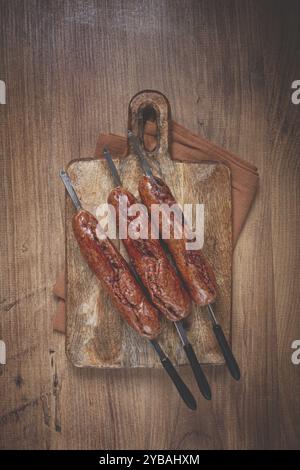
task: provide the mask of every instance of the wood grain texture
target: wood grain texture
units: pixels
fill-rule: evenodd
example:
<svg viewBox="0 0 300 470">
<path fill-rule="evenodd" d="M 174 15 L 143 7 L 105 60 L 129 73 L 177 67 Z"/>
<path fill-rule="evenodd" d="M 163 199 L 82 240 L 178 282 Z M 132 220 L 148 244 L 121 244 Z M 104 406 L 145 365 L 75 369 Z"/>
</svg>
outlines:
<svg viewBox="0 0 300 470">
<path fill-rule="evenodd" d="M 300 448 L 300 368 L 291 364 L 291 342 L 300 338 L 299 307 L 300 219 L 299 152 L 300 148 L 299 107 L 291 104 L 291 82 L 300 78 L 300 6 L 298 1 L 258 0 L 182 0 L 76 1 L 0 0 L 0 78 L 7 84 L 7 105 L 0 105 L 1 172 L 0 181 L 2 222 L 0 227 L 1 247 L 1 297 L 0 336 L 7 344 L 7 365 L 0 368 L 0 448 L 94 448 L 241 449 Z M 232 334 L 234 351 L 241 365 L 242 381 L 238 384 L 232 381 L 224 367 L 205 367 L 214 399 L 208 404 L 198 394 L 188 367 L 181 368 L 183 376 L 199 400 L 197 413 L 186 410 L 162 370 L 87 370 L 74 368 L 65 357 L 63 336 L 52 331 L 51 322 L 56 306 L 50 291 L 56 275 L 62 269 L 64 260 L 64 190 L 56 174 L 72 159 L 92 156 L 99 131 L 125 134 L 128 100 L 138 91 L 145 88 L 158 89 L 170 99 L 175 120 L 258 166 L 261 178 L 260 189 L 234 253 Z"/>
<path fill-rule="evenodd" d="M 67 323 L 66 352 L 73 364 L 79 367 L 113 368 L 118 367 L 162 367 L 149 342 L 139 336 L 121 319 L 119 314 L 83 259 L 73 233 L 71 221 L 74 211 L 72 203 L 66 194 L 66 249 L 67 271 L 67 299 L 66 303 Z M 204 251 L 215 270 L 219 288 L 216 309 L 226 334 L 230 331 L 231 319 L 231 258 L 232 248 L 231 225 L 231 186 L 229 169 L 223 164 L 187 164 L 173 162 L 167 154 L 159 152 L 157 156 L 147 157 L 155 174 L 162 176 L 169 186 L 174 188 L 174 194 L 179 204 L 204 204 L 205 220 Z M 68 170 L 74 186 L 84 208 L 96 215 L 99 204 L 107 202 L 107 197 L 114 184 L 105 161 L 81 160 L 70 163 Z M 222 364 L 224 361 L 217 345 L 206 309 L 195 305 L 192 309 L 188 322 L 189 326 L 189 336 L 199 360 L 203 363 Z M 161 317 L 162 331 L 159 341 L 163 349 L 175 365 L 184 365 L 188 363 L 173 323 Z M 138 182 L 142 175 L 138 159 L 135 155 L 131 154 L 124 160 L 117 163 L 124 186 L 138 198 Z M 122 244 L 117 240 L 117 245 L 128 262 L 128 257 Z"/>
</svg>

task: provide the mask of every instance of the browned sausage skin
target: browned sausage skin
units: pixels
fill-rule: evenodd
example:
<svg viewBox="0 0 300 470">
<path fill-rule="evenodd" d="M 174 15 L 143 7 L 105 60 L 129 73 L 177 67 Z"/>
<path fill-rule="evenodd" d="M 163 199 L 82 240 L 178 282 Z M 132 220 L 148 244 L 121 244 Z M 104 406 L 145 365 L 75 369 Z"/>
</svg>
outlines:
<svg viewBox="0 0 300 470">
<path fill-rule="evenodd" d="M 152 301 L 167 318 L 172 321 L 177 321 L 187 316 L 190 311 L 190 300 L 179 279 L 174 268 L 170 263 L 161 245 L 159 240 L 150 238 L 150 223 L 148 220 L 148 230 L 149 238 L 145 239 L 133 239 L 129 237 L 122 240 L 130 258 L 132 264 L 148 291 Z M 108 197 L 108 203 L 114 206 L 117 216 L 118 221 L 120 196 L 127 197 L 127 207 L 137 203 L 136 198 L 128 191 L 121 187 L 117 187 L 111 191 Z M 134 217 L 127 216 L 127 227 L 134 218 Z"/>
<path fill-rule="evenodd" d="M 158 315 L 155 309 L 147 300 L 141 288 L 130 271 L 127 263 L 112 243 L 108 238 L 102 239 L 97 237 L 96 230 L 98 223 L 97 219 L 90 213 L 84 210 L 81 210 L 73 216 L 72 225 L 75 237 L 79 245 L 82 255 L 88 264 L 112 299 L 115 305 L 123 317 L 133 329 L 143 336 L 149 339 L 154 339 L 160 332 L 160 324 Z"/>
<path fill-rule="evenodd" d="M 174 233 L 172 227 L 172 219 L 170 222 L 171 229 L 170 231 L 171 235 L 170 239 L 164 240 L 171 254 L 185 284 L 193 300 L 200 305 L 207 305 L 215 300 L 217 287 L 214 273 L 210 265 L 205 258 L 201 250 L 186 250 L 186 238 L 175 239 L 172 235 Z M 159 177 L 150 177 L 144 176 L 139 183 L 139 193 L 143 203 L 144 203 L 150 212 L 152 204 L 165 204 L 172 206 L 176 201 L 169 188 Z"/>
</svg>

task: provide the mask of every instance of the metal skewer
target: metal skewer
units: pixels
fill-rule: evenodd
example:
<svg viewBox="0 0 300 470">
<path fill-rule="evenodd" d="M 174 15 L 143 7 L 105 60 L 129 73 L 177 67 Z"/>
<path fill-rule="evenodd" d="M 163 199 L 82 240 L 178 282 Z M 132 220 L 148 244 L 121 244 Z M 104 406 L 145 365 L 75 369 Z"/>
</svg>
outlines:
<svg viewBox="0 0 300 470">
<path fill-rule="evenodd" d="M 235 358 L 234 357 L 228 342 L 225 336 L 221 326 L 218 322 L 216 318 L 211 304 L 207 304 L 208 310 L 213 326 L 213 330 L 216 338 L 218 342 L 220 348 L 222 352 L 228 368 L 232 376 L 236 380 L 240 380 L 240 372 L 239 367 Z M 135 152 L 138 156 L 140 160 L 143 169 L 147 176 L 153 177 L 152 171 L 144 155 L 140 145 L 139 140 L 129 129 L 128 131 L 128 138 L 131 145 Z"/>
<path fill-rule="evenodd" d="M 196 411 L 197 405 L 196 400 L 187 386 L 181 378 L 170 360 L 166 355 L 159 344 L 156 340 L 150 340 L 150 342 L 159 357 L 161 363 L 171 379 L 175 386 L 178 392 L 182 399 L 189 408 Z M 60 170 L 59 174 L 72 201 L 77 211 L 81 210 L 82 206 L 78 197 L 74 189 L 71 181 L 68 174 L 65 170 Z M 121 183 L 118 173 L 115 167 L 116 173 L 115 178 Z"/>
<path fill-rule="evenodd" d="M 110 153 L 107 147 L 104 147 L 103 150 L 103 154 L 108 164 L 110 170 L 113 177 L 114 183 L 117 186 L 115 187 L 122 186 L 122 183 L 120 178 L 119 173 L 113 161 Z"/>
<path fill-rule="evenodd" d="M 183 322 L 181 321 L 174 322 L 178 334 L 181 340 L 183 348 L 188 359 L 192 369 L 199 388 L 204 397 L 208 400 L 212 399 L 211 398 L 211 390 L 200 364 L 199 363 L 193 348 L 187 337 Z M 102 151 L 112 173 L 114 180 L 114 184 L 117 184 L 117 186 L 121 186 L 121 180 L 110 153 L 106 147 Z M 148 165 L 148 172 L 151 177 L 152 175 L 152 171 Z M 117 178 L 114 176 L 117 175 Z"/>
<path fill-rule="evenodd" d="M 144 157 L 138 138 L 131 132 L 133 131 L 128 130 L 128 138 L 131 145 L 134 151 L 140 158 L 140 162 L 144 172 L 148 177 L 153 177 L 153 175 L 152 170 L 147 161 Z"/>
<path fill-rule="evenodd" d="M 82 208 L 80 201 L 74 189 L 71 181 L 66 171 L 64 170 L 60 170 L 59 175 L 62 180 L 69 195 L 75 207 L 78 211 Z"/>
</svg>

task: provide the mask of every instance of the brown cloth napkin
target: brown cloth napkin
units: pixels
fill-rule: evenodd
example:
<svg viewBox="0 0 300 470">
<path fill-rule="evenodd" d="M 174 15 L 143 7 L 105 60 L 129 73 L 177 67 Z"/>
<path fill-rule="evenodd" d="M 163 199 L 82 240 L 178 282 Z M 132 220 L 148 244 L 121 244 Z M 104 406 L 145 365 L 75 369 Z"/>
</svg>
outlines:
<svg viewBox="0 0 300 470">
<path fill-rule="evenodd" d="M 170 136 L 170 152 L 172 159 L 180 161 L 191 162 L 221 162 L 225 164 L 230 168 L 231 173 L 233 220 L 233 243 L 235 244 L 237 240 L 248 214 L 258 186 L 259 177 L 258 172 L 256 167 L 222 148 L 191 132 L 176 122 L 172 121 Z M 102 158 L 102 150 L 105 145 L 109 148 L 112 154 L 116 158 L 125 158 L 128 152 L 128 147 L 127 138 L 112 134 L 101 134 L 96 145 L 95 158 Z M 61 332 L 65 332 L 65 272 L 63 271 L 58 276 L 55 284 L 53 288 L 53 292 L 58 299 L 58 306 L 53 325 L 54 329 Z M 154 149 L 156 145 L 156 125 L 152 122 L 146 122 L 144 139 L 146 148 L 150 151 Z"/>
</svg>

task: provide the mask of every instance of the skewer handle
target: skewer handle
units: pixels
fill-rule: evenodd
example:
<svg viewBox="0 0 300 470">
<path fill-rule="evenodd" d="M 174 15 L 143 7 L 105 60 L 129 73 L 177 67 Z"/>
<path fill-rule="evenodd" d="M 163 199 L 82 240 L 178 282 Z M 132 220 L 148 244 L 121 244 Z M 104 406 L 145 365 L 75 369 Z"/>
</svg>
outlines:
<svg viewBox="0 0 300 470">
<path fill-rule="evenodd" d="M 189 342 L 182 346 L 183 347 L 192 369 L 199 388 L 202 394 L 207 400 L 211 400 L 212 394 L 211 395 L 211 390 L 205 375 L 199 362 L 196 355 L 194 350 L 191 344 Z"/>
<path fill-rule="evenodd" d="M 170 360 L 165 354 L 157 341 L 153 340 L 152 339 L 151 343 L 159 357 L 162 365 L 174 384 L 179 394 L 188 407 L 193 410 L 196 410 L 197 406 L 196 400 L 188 388 L 179 375 L 177 371 Z"/>
<path fill-rule="evenodd" d="M 235 380 L 239 380 L 240 378 L 240 372 L 239 367 L 226 338 L 223 331 L 221 326 L 218 324 L 214 324 L 213 329 L 214 333 L 224 357 L 228 368 L 232 376 Z"/>
<path fill-rule="evenodd" d="M 196 354 L 192 345 L 189 341 L 186 333 L 184 325 L 182 321 L 178 321 L 174 323 L 178 334 L 181 340 L 183 348 L 187 357 L 191 367 L 199 389 L 204 397 L 208 400 L 211 400 L 212 395 L 211 390 L 205 375 L 199 362 L 197 358 Z"/>
</svg>

